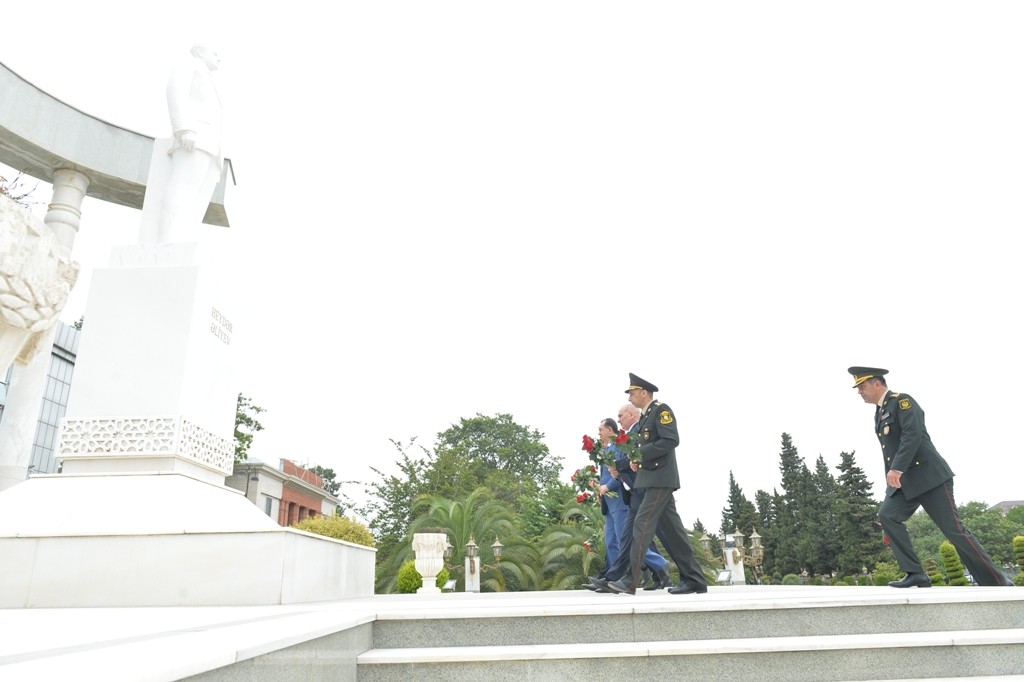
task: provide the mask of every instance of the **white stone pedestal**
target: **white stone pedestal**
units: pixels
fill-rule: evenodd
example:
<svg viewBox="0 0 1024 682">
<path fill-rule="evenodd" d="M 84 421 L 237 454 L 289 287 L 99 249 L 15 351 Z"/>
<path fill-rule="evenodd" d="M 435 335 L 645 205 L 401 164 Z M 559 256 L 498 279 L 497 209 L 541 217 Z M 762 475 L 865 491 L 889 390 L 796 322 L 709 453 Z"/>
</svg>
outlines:
<svg viewBox="0 0 1024 682">
<path fill-rule="evenodd" d="M 62 474 L 36 477 L 0 493 L 0 608 L 92 606 L 179 606 L 282 604 L 372 595 L 376 550 L 278 526 L 240 493 L 223 485 L 233 465 L 233 436 L 237 390 L 230 373 L 232 326 L 217 295 L 216 271 L 200 263 L 196 245 L 144 245 L 115 249 L 111 268 L 94 272 L 67 412 L 57 454 L 64 461 Z"/>
<path fill-rule="evenodd" d="M 197 244 L 115 246 L 111 267 L 94 272 L 71 393 L 58 453 L 64 464 L 64 473 L 94 473 L 102 471 L 177 471 L 220 485 L 231 472 L 237 388 L 232 376 L 230 346 L 233 330 L 217 291 L 216 273 L 200 265 Z"/>
</svg>

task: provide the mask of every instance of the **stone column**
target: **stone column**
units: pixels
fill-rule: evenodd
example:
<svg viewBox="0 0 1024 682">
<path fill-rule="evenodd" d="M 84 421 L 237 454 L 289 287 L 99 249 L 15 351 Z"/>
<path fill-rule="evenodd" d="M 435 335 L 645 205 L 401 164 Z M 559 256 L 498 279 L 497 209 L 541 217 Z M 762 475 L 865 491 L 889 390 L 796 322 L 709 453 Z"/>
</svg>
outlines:
<svg viewBox="0 0 1024 682">
<path fill-rule="evenodd" d="M 0 422 L 0 492 L 27 479 L 29 461 L 52 354 L 55 324 L 37 341 L 37 353 L 25 366 L 14 365 L 3 418 Z M 54 172 L 53 193 L 44 222 L 52 230 L 63 255 L 70 256 L 80 223 L 82 202 L 89 184 L 89 179 L 78 171 L 61 168 Z"/>
<path fill-rule="evenodd" d="M 66 255 L 70 255 L 80 225 L 81 215 L 81 206 L 90 181 L 83 173 L 70 169 L 63 168 L 54 170 L 53 193 L 44 222 L 52 230 L 60 245 L 66 249 Z"/>
</svg>

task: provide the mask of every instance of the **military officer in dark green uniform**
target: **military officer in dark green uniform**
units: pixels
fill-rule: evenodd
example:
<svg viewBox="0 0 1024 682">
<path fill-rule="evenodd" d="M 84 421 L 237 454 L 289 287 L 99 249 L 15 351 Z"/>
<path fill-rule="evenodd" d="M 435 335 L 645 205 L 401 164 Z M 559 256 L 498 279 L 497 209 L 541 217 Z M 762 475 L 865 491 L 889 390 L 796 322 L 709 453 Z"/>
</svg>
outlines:
<svg viewBox="0 0 1024 682">
<path fill-rule="evenodd" d="M 875 430 L 881 446 L 886 474 L 886 494 L 879 511 L 879 519 L 900 567 L 907 575 L 900 580 L 888 583 L 893 587 L 930 587 L 931 583 L 914 550 L 905 522 L 922 506 L 949 541 L 954 545 L 961 559 L 979 585 L 998 586 L 1011 584 L 970 532 L 961 524 L 953 494 L 953 472 L 945 460 L 936 450 L 925 427 L 924 411 L 910 395 L 889 391 L 884 376 L 888 370 L 868 367 L 851 367 L 847 370 L 854 376 L 854 386 L 866 403 L 875 405 Z"/>
<path fill-rule="evenodd" d="M 629 573 L 618 580 L 608 583 L 608 587 L 617 592 L 634 594 L 644 563 L 644 556 L 655 535 L 659 522 L 664 533 L 663 544 L 680 571 L 681 583 L 668 591 L 673 594 L 707 593 L 707 583 L 675 507 L 673 494 L 680 486 L 675 450 L 679 443 L 678 425 L 674 414 L 669 406 L 653 399 L 653 394 L 658 390 L 656 386 L 630 372 L 629 402 L 642 411 L 637 431 L 641 436 L 640 461 L 635 482 L 636 488 L 645 488 L 646 492 L 634 520 Z"/>
</svg>

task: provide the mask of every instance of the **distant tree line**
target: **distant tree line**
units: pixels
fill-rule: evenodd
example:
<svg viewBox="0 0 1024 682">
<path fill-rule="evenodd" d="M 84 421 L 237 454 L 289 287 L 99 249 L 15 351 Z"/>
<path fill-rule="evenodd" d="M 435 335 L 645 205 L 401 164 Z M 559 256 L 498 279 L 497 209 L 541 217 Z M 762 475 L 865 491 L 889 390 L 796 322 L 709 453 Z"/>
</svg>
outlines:
<svg viewBox="0 0 1024 682">
<path fill-rule="evenodd" d="M 431 448 L 412 440 L 392 442 L 397 452 L 395 474 L 372 469 L 378 477 L 366 485 L 368 501 L 354 509 L 368 521 L 377 546 L 377 592 L 395 592 L 400 568 L 413 557 L 411 535 L 419 530 L 447 532 L 453 550 L 447 567 L 462 589 L 465 546 L 472 539 L 478 546 L 482 565 L 481 588 L 486 591 L 573 589 L 600 570 L 604 560 L 603 520 L 598 505 L 577 502 L 573 485 L 560 479 L 563 458 L 550 453 L 540 432 L 517 423 L 510 414 L 476 415 L 438 433 Z M 809 582 L 821 582 L 821 576 L 861 576 L 865 568 L 880 580 L 894 579 L 898 571 L 875 518 L 879 503 L 870 494 L 870 483 L 851 453 L 843 452 L 836 477 L 820 455 L 811 471 L 788 436 L 783 433 L 780 452 L 780 485 L 770 493 L 759 489 L 752 500 L 747 499 L 732 471 L 719 531 L 730 534 L 738 527 L 748 538 L 755 529 L 760 534 L 765 554 L 758 574 L 773 583 L 805 573 Z M 1024 507 L 1004 515 L 977 501 L 960 507 L 962 518 L 998 562 L 1008 566 L 1014 561 L 1012 539 L 1024 533 Z M 697 518 L 690 538 L 711 581 L 722 564 L 720 539 Z M 944 539 L 925 514 L 915 515 L 908 524 L 919 556 L 941 562 L 940 545 Z M 496 541 L 503 547 L 500 562 L 491 551 Z M 700 537 L 707 535 L 709 551 L 703 552 Z"/>
</svg>

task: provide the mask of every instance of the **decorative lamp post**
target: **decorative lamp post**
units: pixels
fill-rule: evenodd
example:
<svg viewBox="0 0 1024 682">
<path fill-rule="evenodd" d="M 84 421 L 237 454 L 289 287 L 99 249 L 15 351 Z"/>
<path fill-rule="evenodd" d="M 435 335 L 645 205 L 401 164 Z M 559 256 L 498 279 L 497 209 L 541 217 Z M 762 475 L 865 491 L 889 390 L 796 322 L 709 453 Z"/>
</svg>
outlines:
<svg viewBox="0 0 1024 682">
<path fill-rule="evenodd" d="M 465 591 L 469 592 L 480 593 L 479 556 L 479 547 L 475 542 L 472 535 L 465 548 Z"/>
<path fill-rule="evenodd" d="M 503 550 L 503 546 L 500 542 L 496 535 L 495 541 L 491 546 L 494 558 L 499 564 Z"/>
<path fill-rule="evenodd" d="M 446 562 L 451 559 L 453 552 L 453 547 L 449 541 L 446 535 L 445 546 L 443 556 Z"/>
<path fill-rule="evenodd" d="M 705 532 L 700 538 L 700 542 L 703 548 L 706 555 L 710 556 L 710 546 L 711 540 Z"/>
<path fill-rule="evenodd" d="M 751 543 L 751 561 L 756 583 L 760 584 L 761 567 L 763 562 L 764 549 L 761 543 L 761 537 L 754 528 L 750 537 Z"/>
<path fill-rule="evenodd" d="M 256 499 L 250 499 L 249 496 L 250 484 L 253 482 L 257 483 L 257 493 L 258 491 L 259 473 L 257 469 L 253 464 L 251 463 L 244 465 L 243 470 L 246 477 L 245 497 L 256 504 Z"/>
<path fill-rule="evenodd" d="M 725 565 L 725 573 L 728 577 L 728 585 L 738 584 L 743 585 L 746 581 L 744 567 L 744 560 L 742 544 L 743 535 L 737 530 L 735 534 L 723 535 L 723 557 Z"/>
</svg>

